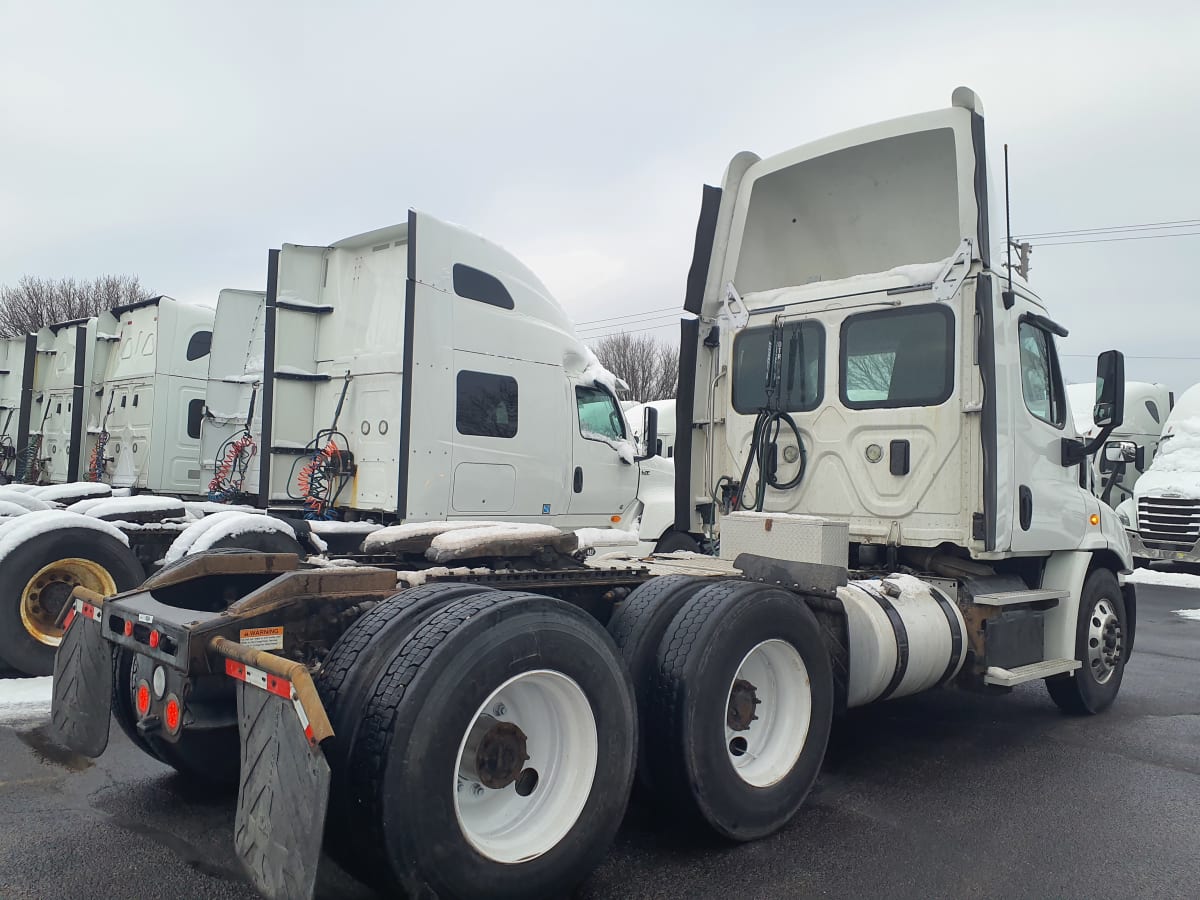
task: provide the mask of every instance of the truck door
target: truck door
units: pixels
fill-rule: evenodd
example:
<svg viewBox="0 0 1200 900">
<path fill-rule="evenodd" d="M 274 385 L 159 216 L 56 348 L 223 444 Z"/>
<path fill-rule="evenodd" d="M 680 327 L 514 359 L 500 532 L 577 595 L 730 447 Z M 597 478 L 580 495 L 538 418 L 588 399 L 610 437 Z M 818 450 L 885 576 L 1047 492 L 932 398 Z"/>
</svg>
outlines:
<svg viewBox="0 0 1200 900">
<path fill-rule="evenodd" d="M 1014 403 L 1014 454 L 1012 550 L 1046 551 L 1077 548 L 1084 534 L 1086 511 L 1079 466 L 1062 466 L 1062 439 L 1074 437 L 1054 337 L 1063 331 L 1039 313 L 1037 308 L 1019 295 L 1015 298 L 1021 313 L 1003 326 L 1011 331 L 1008 339 L 1016 341 L 1018 364 L 1008 368 L 1021 383 L 1012 389 L 1012 397 L 1024 399 Z"/>
<path fill-rule="evenodd" d="M 568 506 L 570 515 L 622 516 L 637 495 L 639 469 L 634 463 L 634 447 L 628 436 L 624 417 L 616 398 L 606 389 L 597 385 L 574 384 L 569 385 L 574 395 L 575 414 L 571 476 Z M 611 519 L 597 524 L 608 524 Z M 632 524 L 622 521 L 621 526 Z"/>
</svg>

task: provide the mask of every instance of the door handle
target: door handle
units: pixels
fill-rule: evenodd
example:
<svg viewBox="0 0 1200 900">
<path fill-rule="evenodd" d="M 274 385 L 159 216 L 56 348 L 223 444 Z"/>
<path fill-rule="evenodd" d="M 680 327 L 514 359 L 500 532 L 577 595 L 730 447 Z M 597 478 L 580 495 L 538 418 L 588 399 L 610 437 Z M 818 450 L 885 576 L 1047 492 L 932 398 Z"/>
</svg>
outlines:
<svg viewBox="0 0 1200 900">
<path fill-rule="evenodd" d="M 1022 530 L 1028 531 L 1031 526 L 1033 510 L 1033 500 L 1031 491 L 1028 486 L 1022 485 L 1019 488 L 1019 519 Z"/>
<path fill-rule="evenodd" d="M 581 467 L 576 467 L 574 471 L 573 482 L 573 489 L 575 493 L 581 493 L 583 489 L 583 471 Z"/>
</svg>

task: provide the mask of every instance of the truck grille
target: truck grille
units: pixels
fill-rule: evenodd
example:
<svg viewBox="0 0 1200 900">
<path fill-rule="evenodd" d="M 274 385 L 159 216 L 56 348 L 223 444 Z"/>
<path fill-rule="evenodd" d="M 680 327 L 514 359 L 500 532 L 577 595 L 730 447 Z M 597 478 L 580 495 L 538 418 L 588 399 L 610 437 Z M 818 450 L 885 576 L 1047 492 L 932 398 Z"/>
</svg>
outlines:
<svg viewBox="0 0 1200 900">
<path fill-rule="evenodd" d="M 1141 497 L 1138 503 L 1138 530 L 1143 542 L 1150 548 L 1168 550 L 1191 549 L 1200 537 L 1200 500 L 1188 498 L 1172 499 L 1160 497 Z"/>
</svg>

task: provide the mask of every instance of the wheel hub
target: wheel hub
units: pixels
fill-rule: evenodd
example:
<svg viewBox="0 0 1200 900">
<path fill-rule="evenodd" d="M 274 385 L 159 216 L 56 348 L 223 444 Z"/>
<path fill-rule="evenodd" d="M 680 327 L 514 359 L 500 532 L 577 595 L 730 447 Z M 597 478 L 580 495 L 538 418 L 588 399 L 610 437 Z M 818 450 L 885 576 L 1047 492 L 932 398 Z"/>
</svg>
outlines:
<svg viewBox="0 0 1200 900">
<path fill-rule="evenodd" d="M 1111 602 L 1107 599 L 1103 598 L 1096 602 L 1089 620 L 1088 641 L 1088 664 L 1097 683 L 1103 684 L 1109 681 L 1119 666 L 1123 655 L 1123 634 L 1120 621 Z"/>
<path fill-rule="evenodd" d="M 757 696 L 755 684 L 740 678 L 735 680 L 730 692 L 727 715 L 727 727 L 733 731 L 747 731 L 758 717 L 755 712 L 755 708 L 762 702 Z"/>
<path fill-rule="evenodd" d="M 117 593 L 115 581 L 104 567 L 94 561 L 80 558 L 69 558 L 52 562 L 33 575 L 22 592 L 20 611 L 21 621 L 28 634 L 40 643 L 56 647 L 61 641 L 62 631 L 57 622 L 75 587 L 83 587 L 107 597 Z"/>
<path fill-rule="evenodd" d="M 485 715 L 478 718 L 467 740 L 461 774 L 470 781 L 475 781 L 487 788 L 495 790 L 506 788 L 517 780 L 530 757 L 527 751 L 527 737 L 517 725 L 511 722 L 499 721 L 491 716 Z"/>
</svg>

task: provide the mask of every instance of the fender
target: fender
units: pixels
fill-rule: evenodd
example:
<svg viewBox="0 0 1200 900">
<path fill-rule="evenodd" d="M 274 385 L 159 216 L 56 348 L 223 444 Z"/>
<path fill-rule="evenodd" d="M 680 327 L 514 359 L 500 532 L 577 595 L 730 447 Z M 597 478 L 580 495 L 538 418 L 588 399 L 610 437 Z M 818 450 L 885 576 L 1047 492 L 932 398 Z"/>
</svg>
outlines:
<svg viewBox="0 0 1200 900">
<path fill-rule="evenodd" d="M 1066 590 L 1069 596 L 1056 606 L 1045 613 L 1044 659 L 1074 659 L 1076 655 L 1076 638 L 1079 604 L 1083 585 L 1093 557 L 1089 550 L 1054 551 L 1047 561 L 1042 580 L 1042 587 Z"/>
</svg>

